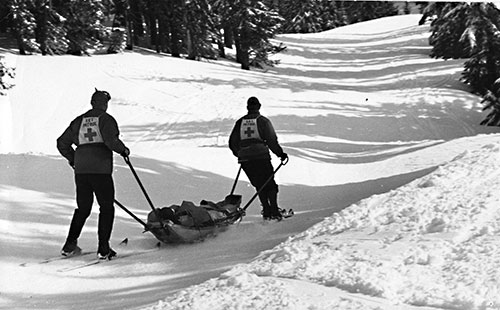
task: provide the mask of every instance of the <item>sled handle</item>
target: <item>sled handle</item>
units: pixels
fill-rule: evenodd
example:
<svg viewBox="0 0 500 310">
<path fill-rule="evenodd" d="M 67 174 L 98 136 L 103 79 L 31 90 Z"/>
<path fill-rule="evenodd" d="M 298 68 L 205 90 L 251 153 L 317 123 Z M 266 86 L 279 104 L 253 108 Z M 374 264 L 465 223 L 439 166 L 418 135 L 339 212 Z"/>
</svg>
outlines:
<svg viewBox="0 0 500 310">
<path fill-rule="evenodd" d="M 137 181 L 151 208 L 154 212 L 155 209 L 151 200 L 145 189 L 136 172 L 132 165 L 128 156 L 127 156 L 125 157 L 124 158 L 125 162 L 127 163 Z"/>
<path fill-rule="evenodd" d="M 138 222 L 144 226 L 145 230 L 148 230 L 148 225 L 134 214 L 129 210 L 122 204 L 118 201 L 115 198 L 114 203 L 117 205 L 134 219 Z"/>
<path fill-rule="evenodd" d="M 167 231 L 164 226 L 164 224 L 157 209 L 155 208 L 154 207 L 152 202 L 144 187 L 132 165 L 128 156 L 124 156 L 125 161 L 128 165 L 132 172 L 139 185 L 147 200 L 152 210 L 159 222 L 162 228 L 166 233 Z"/>
<path fill-rule="evenodd" d="M 246 211 L 246 210 L 255 199 L 262 191 L 265 187 L 271 180 L 275 175 L 281 167 L 287 164 L 289 160 L 288 156 L 284 161 L 281 161 L 280 165 L 275 169 L 273 173 L 266 181 L 258 190 L 247 203 L 242 209 L 242 211 Z"/>
<path fill-rule="evenodd" d="M 230 193 L 230 195 L 233 195 L 234 192 L 240 175 L 241 174 L 242 166 L 240 165 L 236 178 L 233 185 L 232 189 Z"/>
</svg>

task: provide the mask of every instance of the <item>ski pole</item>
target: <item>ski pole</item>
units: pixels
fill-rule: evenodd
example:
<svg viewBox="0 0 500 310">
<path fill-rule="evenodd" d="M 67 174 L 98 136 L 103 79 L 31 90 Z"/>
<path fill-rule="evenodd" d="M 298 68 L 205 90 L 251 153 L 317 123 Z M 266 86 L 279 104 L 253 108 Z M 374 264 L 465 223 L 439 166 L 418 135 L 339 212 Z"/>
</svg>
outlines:
<svg viewBox="0 0 500 310">
<path fill-rule="evenodd" d="M 159 222 L 161 226 L 166 233 L 168 233 L 168 232 L 164 226 L 163 222 L 157 209 L 155 208 L 154 208 L 153 204 L 146 191 L 135 170 L 132 165 L 128 156 L 124 156 L 124 159 L 126 163 L 127 163 L 136 179 L 148 202 L 152 210 Z"/>
<path fill-rule="evenodd" d="M 236 178 L 233 185 L 232 189 L 230 193 L 230 195 L 233 195 L 235 189 L 237 184 L 237 182 L 239 178 L 242 168 L 242 166 L 240 165 Z"/>
<path fill-rule="evenodd" d="M 242 211 L 246 211 L 246 210 L 255 199 L 262 191 L 265 187 L 271 180 L 275 175 L 280 168 L 288 163 L 288 158 L 286 158 L 285 161 L 282 161 L 279 166 L 275 169 L 273 173 L 266 181 L 258 190 L 250 200 L 242 209 Z"/>
</svg>

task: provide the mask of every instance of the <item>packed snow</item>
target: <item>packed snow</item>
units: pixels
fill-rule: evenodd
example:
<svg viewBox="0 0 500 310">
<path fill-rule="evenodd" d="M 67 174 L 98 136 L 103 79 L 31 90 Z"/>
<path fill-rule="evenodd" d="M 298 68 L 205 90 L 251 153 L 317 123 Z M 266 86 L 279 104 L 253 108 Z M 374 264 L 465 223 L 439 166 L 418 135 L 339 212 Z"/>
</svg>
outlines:
<svg viewBox="0 0 500 310">
<path fill-rule="evenodd" d="M 15 86 L 0 98 L 0 308 L 11 309 L 474 309 L 487 310 L 500 309 L 500 210 L 500 136 L 497 129 L 477 125 L 484 116 L 480 99 L 459 82 L 464 60 L 429 59 L 429 25 L 418 26 L 419 14 L 378 19 L 316 34 L 282 35 L 275 39 L 287 46 L 286 51 L 275 56 L 281 64 L 266 70 L 242 71 L 231 61 L 194 62 L 142 50 L 115 55 L 41 57 L 37 55 L 22 57 L 0 46 L 0 54 L 16 69 Z M 276 175 L 280 188 L 280 206 L 296 210 L 296 216 L 277 223 L 263 223 L 257 201 L 251 205 L 243 221 L 220 235 L 196 244 L 163 245 L 118 207 L 111 244 L 123 258 L 77 269 L 96 258 L 94 254 L 42 263 L 45 259 L 59 256 L 75 205 L 73 172 L 55 148 L 55 141 L 73 118 L 87 110 L 94 87 L 111 92 L 110 112 L 119 122 L 122 139 L 132 151 L 131 160 L 156 207 L 188 201 L 221 200 L 231 189 L 239 167 L 227 146 L 227 138 L 236 119 L 244 114 L 246 98 L 256 95 L 263 104 L 262 113 L 271 119 L 290 161 Z M 125 162 L 116 154 L 114 175 L 117 199 L 144 220 L 150 208 Z M 96 252 L 97 204 L 78 243 L 85 251 Z M 255 192 L 242 174 L 236 188 L 245 203 Z"/>
</svg>

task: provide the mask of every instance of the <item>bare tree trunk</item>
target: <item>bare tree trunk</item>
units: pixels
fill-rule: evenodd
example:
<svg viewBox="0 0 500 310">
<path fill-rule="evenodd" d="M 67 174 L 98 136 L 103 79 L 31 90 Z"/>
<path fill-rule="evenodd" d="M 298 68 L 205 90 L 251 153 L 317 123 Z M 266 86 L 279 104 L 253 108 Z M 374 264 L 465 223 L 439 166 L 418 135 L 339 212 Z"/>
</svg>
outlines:
<svg viewBox="0 0 500 310">
<path fill-rule="evenodd" d="M 219 57 L 224 58 L 226 58 L 225 49 L 225 47 L 223 41 L 219 40 L 217 40 L 218 49 L 219 53 L 218 52 L 219 56 Z"/>
<path fill-rule="evenodd" d="M 47 42 L 48 20 L 48 10 L 45 4 L 46 0 L 37 0 L 35 3 L 36 7 L 36 11 L 35 16 L 36 24 L 35 35 L 37 43 L 39 43 L 42 55 L 47 55 Z"/>
<path fill-rule="evenodd" d="M 133 27 L 130 9 L 130 6 L 127 6 L 127 8 L 125 12 L 125 19 L 127 36 L 127 40 L 126 49 L 129 50 L 133 50 L 134 44 L 132 37 L 133 39 Z"/>
<path fill-rule="evenodd" d="M 149 18 L 149 35 L 150 39 L 149 42 L 150 48 L 157 47 L 158 45 L 157 43 L 158 37 L 157 20 L 155 15 L 151 12 L 150 11 Z"/>
<path fill-rule="evenodd" d="M 237 35 L 235 32 L 235 43 L 237 54 L 237 62 L 241 63 L 241 68 L 244 70 L 248 70 L 250 69 L 249 58 L 249 50 L 250 48 L 248 42 L 248 34 L 244 26 Z"/>
<path fill-rule="evenodd" d="M 229 48 L 233 48 L 232 47 L 234 40 L 233 32 L 231 28 L 232 27 L 226 26 L 223 28 L 224 32 L 224 43 L 225 47 Z"/>
<path fill-rule="evenodd" d="M 186 7 L 185 0 L 181 0 L 181 6 L 183 13 L 183 20 L 185 27 L 186 25 L 185 43 L 186 41 L 187 55 L 188 53 L 187 59 L 191 60 L 195 60 L 197 56 L 195 50 L 193 46 L 193 40 L 190 29 L 188 24 Z"/>
<path fill-rule="evenodd" d="M 168 35 L 169 37 L 168 31 L 168 27 L 164 17 L 160 17 L 158 22 L 159 24 L 159 28 L 158 39 L 159 37 L 157 51 L 162 52 L 166 52 L 168 48 Z"/>
</svg>

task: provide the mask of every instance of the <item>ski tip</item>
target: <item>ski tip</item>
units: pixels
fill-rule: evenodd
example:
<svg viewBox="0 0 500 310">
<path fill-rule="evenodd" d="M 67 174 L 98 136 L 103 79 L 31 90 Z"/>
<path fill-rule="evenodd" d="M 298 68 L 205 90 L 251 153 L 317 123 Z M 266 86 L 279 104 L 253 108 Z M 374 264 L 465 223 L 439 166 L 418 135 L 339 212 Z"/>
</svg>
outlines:
<svg viewBox="0 0 500 310">
<path fill-rule="evenodd" d="M 128 238 L 126 238 L 120 242 L 120 245 L 127 245 L 128 243 Z"/>
</svg>

